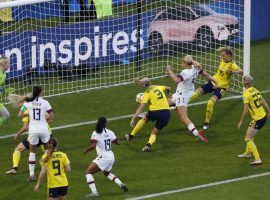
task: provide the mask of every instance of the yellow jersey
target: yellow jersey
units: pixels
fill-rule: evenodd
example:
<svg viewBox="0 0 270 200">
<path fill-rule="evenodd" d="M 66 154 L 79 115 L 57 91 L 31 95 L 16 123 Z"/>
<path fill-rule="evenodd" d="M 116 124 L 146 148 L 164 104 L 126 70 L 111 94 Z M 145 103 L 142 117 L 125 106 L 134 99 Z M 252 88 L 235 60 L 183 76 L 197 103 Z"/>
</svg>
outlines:
<svg viewBox="0 0 270 200">
<path fill-rule="evenodd" d="M 164 92 L 166 89 L 166 87 L 164 86 L 158 86 L 152 85 L 144 92 L 143 97 L 142 103 L 149 103 L 149 109 L 150 111 L 161 110 L 169 110 L 169 104 L 168 104 L 166 96 Z"/>
<path fill-rule="evenodd" d="M 29 117 L 27 116 L 25 117 L 23 117 L 22 120 L 23 123 L 26 122 L 28 123 L 29 121 Z M 52 134 L 51 128 L 48 122 L 47 125 L 50 135 Z M 28 114 L 28 111 L 25 111 L 24 114 Z M 47 112 L 46 115 L 48 115 Z"/>
<path fill-rule="evenodd" d="M 266 113 L 263 106 L 262 101 L 262 96 L 259 91 L 255 88 L 253 87 L 249 87 L 243 94 L 243 100 L 244 104 L 249 104 L 249 111 L 251 115 L 251 118 L 257 121 L 265 117 L 266 115 Z"/>
<path fill-rule="evenodd" d="M 225 88 L 225 89 L 229 88 L 230 81 L 232 76 L 232 71 L 236 71 L 236 70 L 240 69 L 237 64 L 233 61 L 229 62 L 224 62 L 223 59 L 222 59 L 215 74 L 214 74 L 213 78 L 218 82 L 219 88 Z"/>
<path fill-rule="evenodd" d="M 54 151 L 50 159 L 45 163 L 45 165 L 47 172 L 47 182 L 48 188 L 52 188 L 68 186 L 68 182 L 65 170 L 65 166 L 70 164 L 70 162 L 66 154 L 62 152 L 58 151 Z M 47 155 L 48 154 L 44 154 L 41 159 L 45 159 Z"/>
</svg>

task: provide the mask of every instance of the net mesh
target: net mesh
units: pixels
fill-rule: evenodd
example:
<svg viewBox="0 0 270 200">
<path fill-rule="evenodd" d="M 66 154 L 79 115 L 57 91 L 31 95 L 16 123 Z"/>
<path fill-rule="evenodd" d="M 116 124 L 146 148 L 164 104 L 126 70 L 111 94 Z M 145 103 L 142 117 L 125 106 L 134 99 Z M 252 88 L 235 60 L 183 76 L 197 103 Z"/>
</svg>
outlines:
<svg viewBox="0 0 270 200">
<path fill-rule="evenodd" d="M 221 46 L 230 46 L 234 53 L 234 60 L 243 69 L 243 0 L 208 1 L 158 0 L 144 0 L 140 3 L 135 1 L 113 1 L 112 14 L 110 14 L 110 1 L 95 1 L 96 5 L 92 5 L 85 1 L 69 3 L 64 0 L 8 8 L 0 10 L 1 28 L 0 42 L 1 46 L 0 53 L 10 59 L 11 67 L 7 74 L 6 87 L 15 88 L 15 92 L 22 95 L 30 92 L 33 85 L 41 85 L 45 92 L 45 96 L 59 95 L 104 87 L 108 87 L 131 83 L 137 76 L 147 76 L 151 78 L 165 77 L 166 65 L 171 64 L 176 72 L 181 70 L 181 58 L 186 54 L 191 54 L 210 74 L 214 74 L 220 62 L 220 56 L 216 49 Z M 242 91 L 240 75 L 233 75 L 231 83 L 231 91 L 238 92 Z M 6 93 L 1 93 L 1 102 L 6 102 Z M 202 84 L 206 80 L 198 78 L 198 83 Z M 107 9 L 105 13 L 100 12 L 106 5 Z"/>
</svg>

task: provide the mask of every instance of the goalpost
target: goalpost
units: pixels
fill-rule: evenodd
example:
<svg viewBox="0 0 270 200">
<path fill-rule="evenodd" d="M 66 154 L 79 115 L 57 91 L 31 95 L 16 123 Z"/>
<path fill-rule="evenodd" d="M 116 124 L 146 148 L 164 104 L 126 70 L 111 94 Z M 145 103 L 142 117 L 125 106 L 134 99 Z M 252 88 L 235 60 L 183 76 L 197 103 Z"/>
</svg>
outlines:
<svg viewBox="0 0 270 200">
<path fill-rule="evenodd" d="M 113 15 L 98 19 L 94 19 L 93 12 L 82 13 L 78 4 L 63 6 L 64 0 L 18 0 L 0 3 L 0 10 L 4 8 L 12 8 L 13 22 L 1 22 L 0 27 L 0 54 L 10 58 L 11 68 L 7 75 L 6 87 L 15 88 L 16 93 L 22 95 L 30 92 L 33 85 L 38 84 L 43 87 L 46 96 L 60 95 L 93 89 L 116 86 L 132 83 L 137 76 L 147 76 L 151 78 L 160 78 L 165 76 L 166 65 L 171 64 L 176 71 L 182 70 L 180 61 L 184 54 L 190 54 L 201 63 L 206 70 L 213 75 L 220 61 L 220 56 L 216 49 L 221 46 L 230 46 L 234 53 L 234 59 L 239 66 L 244 69 L 245 74 L 250 74 L 250 30 L 251 0 L 137 0 L 121 1 L 113 0 Z M 231 92 L 242 92 L 241 75 L 232 75 Z M 0 102 L 6 102 L 6 94 L 0 94 Z M 197 84 L 201 84 L 206 81 L 200 78 Z M 87 9 L 91 6 L 85 0 Z"/>
</svg>

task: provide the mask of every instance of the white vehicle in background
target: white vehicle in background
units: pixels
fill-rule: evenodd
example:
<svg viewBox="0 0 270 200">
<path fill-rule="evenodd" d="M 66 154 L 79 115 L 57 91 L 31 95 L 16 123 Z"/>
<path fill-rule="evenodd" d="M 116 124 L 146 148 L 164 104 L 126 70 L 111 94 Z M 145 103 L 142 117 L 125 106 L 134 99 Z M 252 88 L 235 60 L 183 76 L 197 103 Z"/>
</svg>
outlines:
<svg viewBox="0 0 270 200">
<path fill-rule="evenodd" d="M 148 30 L 148 45 L 152 53 L 156 53 L 161 50 L 164 44 L 175 43 L 189 43 L 194 44 L 197 48 L 204 49 L 209 48 L 216 42 L 221 43 L 225 43 L 231 39 L 239 35 L 239 20 L 235 16 L 227 14 L 221 14 L 217 13 L 204 4 L 195 4 L 190 6 L 185 6 L 173 8 L 169 8 L 161 11 L 155 16 L 153 20 L 150 24 Z"/>
</svg>

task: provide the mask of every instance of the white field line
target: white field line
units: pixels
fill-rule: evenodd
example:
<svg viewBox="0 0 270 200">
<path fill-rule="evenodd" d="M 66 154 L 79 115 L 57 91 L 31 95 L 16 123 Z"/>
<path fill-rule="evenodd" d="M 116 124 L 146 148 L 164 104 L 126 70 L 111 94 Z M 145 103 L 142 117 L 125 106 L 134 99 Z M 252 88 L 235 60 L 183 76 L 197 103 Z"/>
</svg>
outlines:
<svg viewBox="0 0 270 200">
<path fill-rule="evenodd" d="M 57 130 L 69 128 L 81 126 L 85 125 L 89 125 L 97 123 L 97 120 L 94 120 L 90 121 L 77 123 L 66 125 L 55 127 L 51 129 L 53 130 Z M 123 119 L 130 118 L 134 115 L 133 114 L 129 114 L 129 115 L 118 116 L 116 117 L 108 118 L 108 121 L 112 121 L 119 120 Z M 242 95 L 239 95 L 235 96 L 231 96 L 222 98 L 220 101 L 226 101 L 228 100 L 242 98 Z M 208 102 L 206 101 L 199 101 L 201 102 L 192 103 L 187 106 L 195 106 L 205 104 Z M 9 135 L 0 136 L 0 139 L 3 139 L 12 137 L 16 134 L 7 134 Z M 269 93 L 270 91 L 270 90 L 265 90 L 260 93 Z"/>
<path fill-rule="evenodd" d="M 127 200 L 137 200 L 148 199 L 150 198 L 162 196 L 172 194 L 184 192 L 189 191 L 196 190 L 204 188 L 206 188 L 214 186 L 226 184 L 234 182 L 237 182 L 245 180 L 252 179 L 260 177 L 269 176 L 270 174 L 270 172 L 266 172 L 266 173 L 257 174 L 243 177 L 231 179 L 229 179 L 221 181 L 214 182 L 206 184 L 189 187 L 180 189 L 163 192 L 159 193 L 151 194 L 143 196 L 126 199 Z"/>
</svg>

